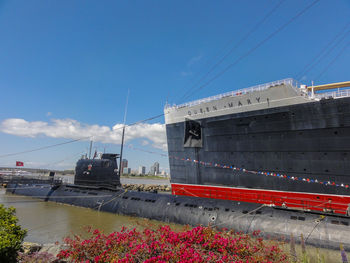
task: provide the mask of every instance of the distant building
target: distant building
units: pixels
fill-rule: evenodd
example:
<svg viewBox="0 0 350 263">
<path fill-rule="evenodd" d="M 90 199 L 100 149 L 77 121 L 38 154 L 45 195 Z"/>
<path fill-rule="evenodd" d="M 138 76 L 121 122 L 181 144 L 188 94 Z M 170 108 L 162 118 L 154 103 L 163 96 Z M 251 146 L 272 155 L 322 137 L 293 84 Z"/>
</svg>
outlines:
<svg viewBox="0 0 350 263">
<path fill-rule="evenodd" d="M 149 174 L 154 175 L 160 174 L 159 173 L 159 164 L 160 163 L 156 162 L 151 166 Z"/>
<path fill-rule="evenodd" d="M 159 174 L 159 163 L 157 162 L 154 163 L 155 169 L 155 174 Z"/>
<path fill-rule="evenodd" d="M 123 174 L 130 174 L 131 172 L 131 168 L 126 167 L 124 168 L 123 169 Z"/>
<path fill-rule="evenodd" d="M 122 159 L 121 166 L 121 171 L 124 172 L 124 168 L 128 168 L 128 160 L 126 159 Z"/>
<path fill-rule="evenodd" d="M 144 166 L 139 166 L 138 173 L 140 175 L 146 174 L 146 167 Z"/>
</svg>

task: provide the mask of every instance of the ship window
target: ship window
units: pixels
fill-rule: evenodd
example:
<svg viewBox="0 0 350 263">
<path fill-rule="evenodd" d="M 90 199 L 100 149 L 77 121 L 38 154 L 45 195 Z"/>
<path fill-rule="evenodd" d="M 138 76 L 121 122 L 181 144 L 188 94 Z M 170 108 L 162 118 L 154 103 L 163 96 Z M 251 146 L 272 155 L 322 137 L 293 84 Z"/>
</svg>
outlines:
<svg viewBox="0 0 350 263">
<path fill-rule="evenodd" d="M 108 168 L 110 166 L 110 162 L 109 161 L 105 161 L 102 163 L 102 167 Z"/>
<path fill-rule="evenodd" d="M 295 220 L 297 220 L 297 216 L 291 216 L 290 219 Z"/>
<path fill-rule="evenodd" d="M 124 196 L 121 198 L 125 199 L 128 199 L 128 196 Z"/>
<path fill-rule="evenodd" d="M 230 209 L 229 208 L 225 208 L 225 212 L 229 212 Z"/>
<path fill-rule="evenodd" d="M 343 221 L 339 222 L 343 225 L 344 225 L 348 226 L 349 224 L 349 222 Z"/>
<path fill-rule="evenodd" d="M 88 192 L 88 194 L 93 195 L 97 195 L 97 193 L 93 192 Z"/>
<path fill-rule="evenodd" d="M 247 214 L 249 212 L 245 210 L 241 212 L 244 214 Z"/>
<path fill-rule="evenodd" d="M 337 135 L 339 133 L 336 131 L 334 131 L 334 134 Z"/>
<path fill-rule="evenodd" d="M 174 205 L 178 206 L 182 203 L 178 202 Z"/>
<path fill-rule="evenodd" d="M 305 217 L 302 217 L 300 216 L 299 215 L 298 220 L 305 221 Z"/>
<path fill-rule="evenodd" d="M 263 212 L 259 211 L 256 211 L 255 214 L 261 214 Z"/>
<path fill-rule="evenodd" d="M 339 225 L 339 221 L 335 220 L 332 220 L 331 223 L 334 224 Z"/>
</svg>

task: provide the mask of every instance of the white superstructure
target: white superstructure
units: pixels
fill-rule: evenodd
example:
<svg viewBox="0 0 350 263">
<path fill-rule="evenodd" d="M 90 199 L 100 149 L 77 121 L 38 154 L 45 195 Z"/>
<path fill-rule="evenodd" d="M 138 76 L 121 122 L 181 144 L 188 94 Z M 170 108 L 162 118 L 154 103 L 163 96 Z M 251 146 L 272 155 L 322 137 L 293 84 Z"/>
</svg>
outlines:
<svg viewBox="0 0 350 263">
<path fill-rule="evenodd" d="M 179 105 L 167 105 L 164 110 L 166 124 L 176 123 L 185 121 L 185 119 L 189 119 L 193 120 L 230 114 L 244 112 L 266 109 L 310 102 L 324 98 L 333 97 L 331 98 L 350 97 L 350 90 L 341 90 L 329 93 L 314 94 L 307 90 L 305 85 L 300 85 L 294 80 L 289 78 L 260 85 L 245 89 L 230 92 L 210 97 Z"/>
</svg>

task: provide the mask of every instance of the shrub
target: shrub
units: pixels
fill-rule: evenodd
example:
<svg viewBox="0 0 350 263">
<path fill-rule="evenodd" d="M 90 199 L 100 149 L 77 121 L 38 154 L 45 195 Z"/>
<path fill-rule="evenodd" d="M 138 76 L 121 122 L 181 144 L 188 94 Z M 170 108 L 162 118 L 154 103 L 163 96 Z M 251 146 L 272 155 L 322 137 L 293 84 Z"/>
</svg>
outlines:
<svg viewBox="0 0 350 263">
<path fill-rule="evenodd" d="M 15 215 L 15 208 L 11 207 L 7 208 L 0 204 L 0 262 L 7 262 L 9 263 L 16 262 L 17 254 L 21 248 L 21 244 L 26 234 L 26 230 L 21 229 L 21 226 L 17 225 L 18 221 L 17 217 Z"/>
<path fill-rule="evenodd" d="M 74 262 L 144 262 L 148 263 L 157 262 L 201 262 L 205 263 L 214 262 L 288 262 L 288 257 L 278 245 L 271 241 L 266 242 L 259 238 L 257 233 L 253 236 L 237 233 L 230 231 L 219 232 L 209 227 L 196 227 L 190 230 L 179 232 L 173 232 L 169 226 L 162 226 L 156 230 L 146 229 L 142 232 L 139 232 L 134 229 L 130 230 L 123 228 L 120 232 L 116 232 L 106 235 L 98 230 L 89 230 L 89 236 L 86 240 L 77 235 L 72 238 L 67 238 L 64 240 L 68 249 L 61 250 L 57 257 L 64 259 Z"/>
</svg>

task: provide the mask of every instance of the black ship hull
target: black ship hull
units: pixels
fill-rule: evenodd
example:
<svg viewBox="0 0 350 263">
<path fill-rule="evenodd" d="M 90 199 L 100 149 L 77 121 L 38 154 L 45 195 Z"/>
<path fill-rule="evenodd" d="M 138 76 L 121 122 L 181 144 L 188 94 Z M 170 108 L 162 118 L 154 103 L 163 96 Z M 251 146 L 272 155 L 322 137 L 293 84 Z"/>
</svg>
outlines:
<svg viewBox="0 0 350 263">
<path fill-rule="evenodd" d="M 350 197 L 350 97 L 338 99 L 328 99 L 307 103 L 213 117 L 196 120 L 201 130 L 201 147 L 185 147 L 184 142 L 186 135 L 186 122 L 166 124 L 171 178 L 173 186 L 183 185 L 186 190 L 186 185 L 192 185 L 228 186 L 237 188 L 279 191 L 285 192 L 310 193 Z M 346 198 L 344 205 L 350 204 L 350 199 Z M 179 192 L 172 193 L 190 195 L 191 193 Z"/>
</svg>

